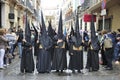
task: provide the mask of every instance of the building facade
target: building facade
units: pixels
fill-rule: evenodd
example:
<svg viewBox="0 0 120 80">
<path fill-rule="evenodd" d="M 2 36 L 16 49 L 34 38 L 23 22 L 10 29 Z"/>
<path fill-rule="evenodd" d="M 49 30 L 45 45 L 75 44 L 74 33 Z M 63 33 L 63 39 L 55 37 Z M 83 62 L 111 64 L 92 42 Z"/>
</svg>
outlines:
<svg viewBox="0 0 120 80">
<path fill-rule="evenodd" d="M 115 1 L 111 0 L 104 0 L 106 2 L 103 2 L 103 0 L 88 0 L 84 0 L 83 4 L 81 4 L 79 10 L 77 10 L 81 13 L 79 13 L 79 17 L 81 20 L 82 26 L 81 24 L 83 30 L 84 28 L 84 31 L 86 27 L 88 31 L 90 29 L 90 25 L 89 21 L 88 23 L 85 23 L 83 20 L 84 15 L 87 14 L 91 14 L 91 13 L 96 15 L 96 20 L 97 20 L 95 24 L 96 28 L 96 30 L 100 31 L 104 29 L 110 31 L 115 31 L 119 28 L 120 18 L 119 11 L 120 13 L 120 1 L 118 0 L 113 0 Z M 101 12 L 103 9 L 103 6 L 105 10 L 104 17 L 103 19 L 103 14 L 102 16 Z M 104 23 L 103 25 L 103 21 L 104 19 Z M 104 28 L 103 26 L 104 24 Z"/>
<path fill-rule="evenodd" d="M 1 0 L 0 3 L 0 9 L 1 7 L 0 11 L 1 9 L 0 18 L 0 27 L 2 28 L 6 28 L 15 27 L 17 28 L 19 24 L 22 28 L 24 28 L 26 23 L 26 19 L 28 19 L 29 22 L 36 21 L 38 21 L 39 16 L 39 12 L 38 14 L 40 7 L 40 0 Z"/>
</svg>

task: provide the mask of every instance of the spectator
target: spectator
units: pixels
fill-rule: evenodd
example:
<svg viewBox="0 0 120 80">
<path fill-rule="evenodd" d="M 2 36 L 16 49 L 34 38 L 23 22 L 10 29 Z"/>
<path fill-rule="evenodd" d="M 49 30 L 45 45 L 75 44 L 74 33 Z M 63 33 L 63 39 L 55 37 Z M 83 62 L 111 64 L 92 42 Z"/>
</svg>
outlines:
<svg viewBox="0 0 120 80">
<path fill-rule="evenodd" d="M 23 34 L 23 30 L 21 28 L 18 33 L 18 38 L 17 42 L 19 51 L 19 56 L 21 59 L 22 55 L 22 46 Z"/>
<path fill-rule="evenodd" d="M 5 52 L 7 45 L 7 38 L 6 40 L 4 36 L 5 34 L 5 29 L 0 29 L 0 69 L 4 69 L 4 58 Z"/>
</svg>

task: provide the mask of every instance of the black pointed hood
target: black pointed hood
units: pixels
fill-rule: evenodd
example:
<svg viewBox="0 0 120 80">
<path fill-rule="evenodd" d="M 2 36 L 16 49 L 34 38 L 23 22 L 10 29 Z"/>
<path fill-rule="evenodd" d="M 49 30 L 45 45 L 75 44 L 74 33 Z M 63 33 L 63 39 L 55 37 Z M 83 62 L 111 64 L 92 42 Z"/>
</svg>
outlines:
<svg viewBox="0 0 120 80">
<path fill-rule="evenodd" d="M 41 30 L 41 34 L 45 36 L 47 35 L 46 27 L 45 24 L 42 11 L 41 12 L 41 27 L 42 25 Z"/>
<path fill-rule="evenodd" d="M 49 21 L 48 22 L 49 26 L 48 24 L 48 34 L 52 39 L 55 35 L 55 34 L 51 24 L 51 20 Z"/>
<path fill-rule="evenodd" d="M 58 38 L 61 39 L 62 39 L 63 35 L 63 30 L 62 26 L 63 28 L 62 17 L 62 11 L 60 11 L 60 15 L 58 28 Z"/>
<path fill-rule="evenodd" d="M 41 35 L 42 28 L 41 24 L 39 24 L 40 32 Z"/>
<path fill-rule="evenodd" d="M 79 33 L 79 22 L 78 15 L 76 15 L 76 19 L 75 28 L 75 32 L 78 33 Z"/>
<path fill-rule="evenodd" d="M 34 27 L 35 35 L 35 42 L 37 42 L 38 36 L 38 32 L 33 23 L 32 22 L 33 29 Z"/>
<path fill-rule="evenodd" d="M 25 40 L 30 43 L 31 43 L 31 33 L 30 26 L 28 20 L 26 20 L 26 24 L 25 31 Z M 26 19 L 27 19 L 27 18 L 26 17 Z"/>
<path fill-rule="evenodd" d="M 91 32 L 91 39 L 97 38 L 96 37 L 95 29 L 94 22 L 94 17 L 95 16 L 91 15 L 92 19 L 91 17 L 92 21 L 91 19 L 91 28 L 90 26 Z"/>
<path fill-rule="evenodd" d="M 91 19 L 91 27 L 90 25 L 91 33 L 91 44 L 94 50 L 98 50 L 99 48 L 99 41 L 96 35 L 94 23 L 94 15 L 91 15 L 92 19 L 91 17 L 92 21 Z"/>
<path fill-rule="evenodd" d="M 71 30 L 70 35 L 74 35 L 74 31 L 72 21 L 71 23 Z"/>
<path fill-rule="evenodd" d="M 49 42 L 51 38 L 47 35 L 46 27 L 44 21 L 43 17 L 43 13 L 41 11 L 41 22 L 42 26 L 41 24 L 42 28 L 41 35 L 39 39 L 41 46 L 42 44 L 43 49 L 50 47 L 50 43 Z"/>
<path fill-rule="evenodd" d="M 79 19 L 78 15 L 76 15 L 76 19 L 75 30 L 75 35 L 76 39 L 75 46 L 78 47 L 80 46 L 82 42 L 82 38 L 79 31 Z"/>
</svg>

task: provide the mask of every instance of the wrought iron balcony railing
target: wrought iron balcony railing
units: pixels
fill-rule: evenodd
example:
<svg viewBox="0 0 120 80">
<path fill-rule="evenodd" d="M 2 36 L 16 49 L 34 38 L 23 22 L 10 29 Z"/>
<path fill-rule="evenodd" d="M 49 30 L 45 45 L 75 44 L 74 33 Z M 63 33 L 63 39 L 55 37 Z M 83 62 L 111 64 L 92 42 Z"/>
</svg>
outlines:
<svg viewBox="0 0 120 80">
<path fill-rule="evenodd" d="M 84 0 L 84 3 L 81 5 L 81 9 L 84 10 L 85 10 L 95 5 L 100 2 L 102 1 L 100 0 Z"/>
<path fill-rule="evenodd" d="M 97 4 L 98 3 L 99 3 L 103 0 L 90 0 L 90 7 L 91 7 Z"/>
<path fill-rule="evenodd" d="M 30 1 L 26 1 L 26 7 L 33 12 L 34 12 L 34 9 L 32 3 Z"/>
</svg>

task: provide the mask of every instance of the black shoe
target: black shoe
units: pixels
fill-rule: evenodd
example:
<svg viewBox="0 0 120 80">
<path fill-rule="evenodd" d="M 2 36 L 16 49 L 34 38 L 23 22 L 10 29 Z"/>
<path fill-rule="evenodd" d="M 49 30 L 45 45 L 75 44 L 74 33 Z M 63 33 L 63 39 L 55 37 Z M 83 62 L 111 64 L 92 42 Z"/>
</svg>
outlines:
<svg viewBox="0 0 120 80">
<path fill-rule="evenodd" d="M 81 73 L 81 71 L 79 70 L 76 72 Z"/>
<path fill-rule="evenodd" d="M 108 68 L 108 66 L 104 66 L 103 68 Z"/>
<path fill-rule="evenodd" d="M 72 70 L 72 73 L 75 73 L 75 70 Z"/>
<path fill-rule="evenodd" d="M 46 71 L 46 73 L 50 73 L 50 71 Z"/>
<path fill-rule="evenodd" d="M 24 75 L 25 73 L 24 72 L 20 72 L 19 75 Z"/>
<path fill-rule="evenodd" d="M 63 73 L 63 70 L 61 70 L 61 73 Z"/>
<path fill-rule="evenodd" d="M 37 72 L 40 74 L 46 73 L 44 72 Z"/>
<path fill-rule="evenodd" d="M 98 71 L 98 69 L 92 69 L 92 71 Z"/>
<path fill-rule="evenodd" d="M 18 57 L 21 58 L 21 56 Z"/>
<path fill-rule="evenodd" d="M 33 73 L 33 71 L 25 71 L 25 73 Z"/>
<path fill-rule="evenodd" d="M 104 70 L 113 70 L 113 68 L 108 67 Z"/>
<path fill-rule="evenodd" d="M 60 71 L 58 70 L 56 70 L 56 73 Z"/>
<path fill-rule="evenodd" d="M 87 70 L 90 72 L 92 72 L 92 69 L 90 68 Z"/>
</svg>

